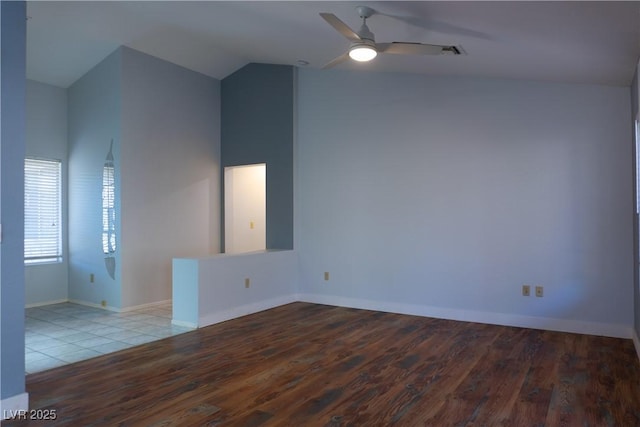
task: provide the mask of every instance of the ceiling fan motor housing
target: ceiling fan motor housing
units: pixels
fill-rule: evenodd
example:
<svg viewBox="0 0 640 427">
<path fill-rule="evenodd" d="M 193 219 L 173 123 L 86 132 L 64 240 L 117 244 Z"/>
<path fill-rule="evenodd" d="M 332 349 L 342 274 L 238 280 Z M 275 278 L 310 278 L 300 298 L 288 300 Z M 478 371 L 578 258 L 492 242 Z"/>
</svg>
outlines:
<svg viewBox="0 0 640 427">
<path fill-rule="evenodd" d="M 363 41 L 366 40 L 373 42 L 375 41 L 374 35 L 370 30 L 364 21 L 357 33 L 358 35 Z"/>
</svg>

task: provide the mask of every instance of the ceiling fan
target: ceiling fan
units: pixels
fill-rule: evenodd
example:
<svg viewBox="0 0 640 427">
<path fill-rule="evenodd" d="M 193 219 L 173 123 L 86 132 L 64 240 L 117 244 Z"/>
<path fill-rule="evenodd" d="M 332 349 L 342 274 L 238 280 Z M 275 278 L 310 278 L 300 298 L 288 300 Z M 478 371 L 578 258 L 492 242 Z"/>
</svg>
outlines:
<svg viewBox="0 0 640 427">
<path fill-rule="evenodd" d="M 376 13 L 375 9 L 365 6 L 355 7 L 363 23 L 358 31 L 354 31 L 347 25 L 332 13 L 319 13 L 322 18 L 352 43 L 347 52 L 326 64 L 323 68 L 330 68 L 343 62 L 350 58 L 356 61 L 363 62 L 369 61 L 375 58 L 378 53 L 393 54 L 422 55 L 434 55 L 447 54 L 460 55 L 462 52 L 460 48 L 455 46 L 402 42 L 380 43 L 375 42 L 374 34 L 371 32 L 366 23 L 367 19 Z"/>
</svg>

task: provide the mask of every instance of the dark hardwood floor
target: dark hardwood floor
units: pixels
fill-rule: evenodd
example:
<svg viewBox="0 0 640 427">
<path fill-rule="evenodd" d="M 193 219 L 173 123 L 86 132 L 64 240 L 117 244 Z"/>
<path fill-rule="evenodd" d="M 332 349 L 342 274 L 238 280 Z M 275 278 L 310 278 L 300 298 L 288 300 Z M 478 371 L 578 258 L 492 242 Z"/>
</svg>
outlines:
<svg viewBox="0 0 640 427">
<path fill-rule="evenodd" d="M 58 419 L 49 421 L 17 420 L 2 423 L 7 426 L 47 425 L 90 426 L 392 426 L 640 426 L 640 365 L 631 340 L 618 339 L 451 321 L 301 303 L 295 303 L 108 355 L 27 376 L 27 390 L 30 394 L 31 409 L 54 410 Z"/>
</svg>

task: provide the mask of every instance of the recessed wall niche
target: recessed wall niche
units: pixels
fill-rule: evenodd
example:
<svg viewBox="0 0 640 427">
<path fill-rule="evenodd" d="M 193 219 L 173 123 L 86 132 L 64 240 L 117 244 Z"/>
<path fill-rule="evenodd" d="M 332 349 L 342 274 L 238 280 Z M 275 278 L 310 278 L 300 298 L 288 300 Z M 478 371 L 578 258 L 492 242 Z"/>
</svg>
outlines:
<svg viewBox="0 0 640 427">
<path fill-rule="evenodd" d="M 224 169 L 225 241 L 225 253 L 243 253 L 266 249 L 266 164 L 262 164 L 228 167 Z"/>
</svg>

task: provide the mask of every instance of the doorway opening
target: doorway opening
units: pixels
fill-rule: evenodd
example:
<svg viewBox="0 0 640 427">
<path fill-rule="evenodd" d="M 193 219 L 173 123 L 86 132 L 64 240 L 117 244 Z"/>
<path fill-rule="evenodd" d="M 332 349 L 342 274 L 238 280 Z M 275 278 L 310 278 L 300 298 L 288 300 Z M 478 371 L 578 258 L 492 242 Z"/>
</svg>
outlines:
<svg viewBox="0 0 640 427">
<path fill-rule="evenodd" d="M 266 163 L 249 165 L 225 167 L 224 172 L 225 237 L 225 253 L 241 253 L 262 250 L 266 250 Z"/>
</svg>

